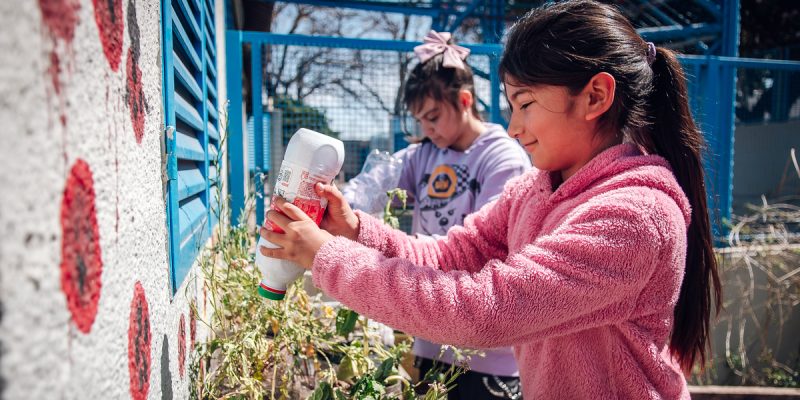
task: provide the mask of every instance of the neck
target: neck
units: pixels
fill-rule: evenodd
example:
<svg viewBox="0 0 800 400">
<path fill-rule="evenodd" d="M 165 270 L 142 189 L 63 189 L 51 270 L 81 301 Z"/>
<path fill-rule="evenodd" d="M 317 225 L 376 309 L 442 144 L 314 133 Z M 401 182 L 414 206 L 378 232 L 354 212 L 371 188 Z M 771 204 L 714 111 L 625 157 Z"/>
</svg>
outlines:
<svg viewBox="0 0 800 400">
<path fill-rule="evenodd" d="M 455 143 L 449 147 L 457 151 L 464 151 L 469 148 L 485 129 L 483 122 L 477 118 L 470 115 L 462 128 L 464 133 Z"/>
<path fill-rule="evenodd" d="M 596 156 L 609 148 L 622 143 L 622 137 L 619 135 L 601 135 L 598 136 L 603 138 L 600 142 L 596 144 L 590 152 L 588 152 L 586 157 L 568 168 L 561 171 L 561 182 L 563 182 L 573 175 Z"/>
</svg>

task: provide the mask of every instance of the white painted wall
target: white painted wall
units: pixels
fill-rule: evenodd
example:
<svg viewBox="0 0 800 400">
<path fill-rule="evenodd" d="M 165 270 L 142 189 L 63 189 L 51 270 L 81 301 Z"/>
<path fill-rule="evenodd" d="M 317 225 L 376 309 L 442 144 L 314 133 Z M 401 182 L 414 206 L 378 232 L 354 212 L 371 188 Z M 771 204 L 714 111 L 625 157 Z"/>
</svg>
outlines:
<svg viewBox="0 0 800 400">
<path fill-rule="evenodd" d="M 117 0 L 122 7 L 121 50 L 116 71 L 104 52 L 95 7 L 110 2 L 82 0 L 43 0 L 35 1 L 0 1 L 0 131 L 0 290 L 0 399 L 68 398 L 75 399 L 188 398 L 189 334 L 189 301 L 202 303 L 203 293 L 190 275 L 173 299 L 170 289 L 166 222 L 162 172 L 163 115 L 161 61 L 160 2 L 155 0 Z M 102 265 L 96 315 L 91 324 L 79 323 L 69 309 L 65 286 L 76 287 L 76 278 L 62 278 L 62 245 L 71 240 L 63 234 L 62 213 L 81 223 L 92 219 L 62 204 L 71 168 L 80 160 L 85 161 L 91 171 L 95 196 L 94 208 Z M 129 366 L 129 336 L 134 288 L 140 281 L 149 309 L 150 368 L 146 393 L 131 377 Z M 142 91 L 147 106 L 141 143 L 136 140 L 127 95 L 129 49 L 134 48 L 131 20 L 138 24 Z M 186 368 L 182 375 L 178 366 L 178 337 L 180 316 L 184 317 Z M 217 0 L 217 39 L 224 40 L 223 1 Z M 224 89 L 224 47 L 219 53 L 220 89 Z M 52 6 L 58 16 L 48 20 L 46 8 Z M 78 238 L 92 237 L 90 229 L 81 229 Z M 76 18 L 71 20 L 65 10 L 73 10 Z"/>
</svg>

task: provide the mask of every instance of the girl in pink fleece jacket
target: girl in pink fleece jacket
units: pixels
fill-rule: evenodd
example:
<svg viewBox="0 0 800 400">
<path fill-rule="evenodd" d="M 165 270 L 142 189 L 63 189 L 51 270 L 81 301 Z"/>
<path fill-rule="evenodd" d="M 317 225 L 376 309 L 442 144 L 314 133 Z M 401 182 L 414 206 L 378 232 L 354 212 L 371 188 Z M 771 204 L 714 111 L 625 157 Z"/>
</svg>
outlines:
<svg viewBox="0 0 800 400">
<path fill-rule="evenodd" d="M 319 192 L 331 202 L 321 230 L 291 203 L 276 202 L 283 214 L 270 211 L 268 217 L 287 233 L 261 232 L 281 249 L 258 249 L 267 256 L 291 260 L 313 271 L 315 285 L 361 314 L 433 342 L 472 347 L 514 346 L 525 398 L 660 399 L 689 398 L 684 374 L 697 362 L 704 363 L 710 313 L 720 302 L 720 287 L 712 248 L 701 159 L 702 137 L 691 116 L 687 102 L 685 77 L 673 52 L 645 42 L 614 7 L 586 0 L 550 4 L 527 14 L 511 29 L 500 69 L 512 111 L 508 132 L 528 150 L 537 169 L 509 181 L 499 199 L 483 207 L 437 241 L 419 241 L 391 229 L 366 214 L 353 213 L 333 186 L 318 185 Z"/>
</svg>

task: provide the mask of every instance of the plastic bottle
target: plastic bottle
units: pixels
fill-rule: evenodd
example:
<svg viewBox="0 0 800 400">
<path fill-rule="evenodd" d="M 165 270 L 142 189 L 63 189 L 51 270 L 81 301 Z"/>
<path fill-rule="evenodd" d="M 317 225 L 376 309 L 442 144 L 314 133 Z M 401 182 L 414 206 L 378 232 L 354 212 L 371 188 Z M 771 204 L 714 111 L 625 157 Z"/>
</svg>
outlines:
<svg viewBox="0 0 800 400">
<path fill-rule="evenodd" d="M 330 183 L 340 171 L 344 161 L 344 146 L 342 141 L 302 127 L 290 139 L 275 183 L 271 209 L 275 210 L 274 205 L 275 197 L 279 196 L 303 210 L 307 215 L 319 225 L 322 219 L 327 203 L 325 199 L 318 196 L 314 190 L 314 185 L 319 182 Z M 283 300 L 287 286 L 303 274 L 304 270 L 292 262 L 263 256 L 258 248 L 262 246 L 269 248 L 279 247 L 262 237 L 258 240 L 255 262 L 261 273 L 262 279 L 257 292 L 263 297 L 273 300 Z M 266 223 L 270 229 L 276 232 L 283 231 L 267 219 Z"/>
</svg>

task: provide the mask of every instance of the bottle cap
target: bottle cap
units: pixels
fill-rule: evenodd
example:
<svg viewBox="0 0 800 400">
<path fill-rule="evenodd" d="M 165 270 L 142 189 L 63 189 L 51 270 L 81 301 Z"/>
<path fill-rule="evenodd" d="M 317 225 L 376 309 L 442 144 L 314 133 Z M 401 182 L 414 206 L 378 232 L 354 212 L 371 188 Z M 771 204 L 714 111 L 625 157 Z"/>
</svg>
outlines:
<svg viewBox="0 0 800 400">
<path fill-rule="evenodd" d="M 265 285 L 261 283 L 258 288 L 258 294 L 263 297 L 272 300 L 283 300 L 285 296 L 286 290 L 281 290 L 270 288 Z"/>
</svg>

